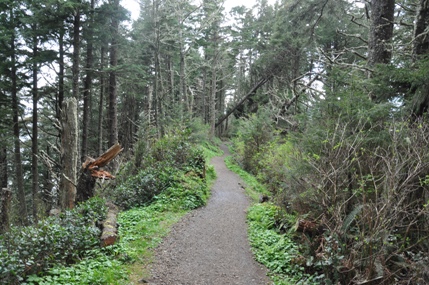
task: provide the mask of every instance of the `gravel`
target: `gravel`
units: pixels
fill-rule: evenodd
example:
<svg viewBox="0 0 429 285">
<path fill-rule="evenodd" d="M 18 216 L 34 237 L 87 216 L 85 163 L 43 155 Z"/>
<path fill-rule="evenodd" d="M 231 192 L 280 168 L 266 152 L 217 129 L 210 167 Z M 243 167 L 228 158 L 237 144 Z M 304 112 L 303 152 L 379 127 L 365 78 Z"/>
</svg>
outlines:
<svg viewBox="0 0 429 285">
<path fill-rule="evenodd" d="M 212 163 L 215 168 L 218 177 L 213 186 L 211 197 L 206 206 L 191 212 L 172 228 L 171 233 L 164 240 L 156 250 L 154 261 L 151 267 L 151 278 L 148 284 L 161 285 L 256 285 L 271 284 L 266 274 L 268 270 L 255 261 L 249 245 L 247 237 L 246 210 L 249 205 L 249 200 L 241 187 L 242 181 L 236 174 L 227 169 L 224 162 L 225 156 L 229 154 L 227 148 L 223 145 L 224 156 L 213 158 Z"/>
</svg>

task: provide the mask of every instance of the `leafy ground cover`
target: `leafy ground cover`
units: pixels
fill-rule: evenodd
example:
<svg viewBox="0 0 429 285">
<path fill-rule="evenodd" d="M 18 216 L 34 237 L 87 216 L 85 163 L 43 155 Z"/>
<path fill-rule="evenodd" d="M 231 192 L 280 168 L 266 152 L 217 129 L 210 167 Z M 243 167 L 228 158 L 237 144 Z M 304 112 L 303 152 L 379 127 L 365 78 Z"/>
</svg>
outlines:
<svg viewBox="0 0 429 285">
<path fill-rule="evenodd" d="M 0 284 L 39 284 L 38 274 L 51 270 L 56 267 L 66 266 L 94 256 L 94 252 L 99 248 L 99 239 L 100 231 L 95 222 L 104 219 L 106 211 L 104 200 L 99 198 L 93 198 L 79 205 L 74 209 L 70 211 L 66 211 L 55 217 L 50 217 L 39 222 L 36 225 L 24 227 L 11 227 L 10 231 L 0 236 Z M 60 284 L 53 279 L 51 284 Z"/>
<path fill-rule="evenodd" d="M 270 203 L 256 203 L 248 209 L 247 220 L 248 218 L 248 234 L 251 247 L 257 261 L 264 265 L 270 270 L 269 275 L 275 285 L 310 284 L 318 284 L 317 278 L 305 273 L 305 268 L 300 265 L 300 259 L 301 255 L 298 243 L 294 241 L 291 231 L 287 231 L 287 228 L 291 229 L 296 222 L 296 217 L 282 212 L 280 208 Z M 255 202 L 259 200 L 260 195 L 269 195 L 270 192 L 252 175 L 245 171 L 235 163 L 233 157 L 229 156 L 225 160 L 227 167 L 239 175 L 246 183 L 246 192 Z M 279 219 L 283 221 L 281 224 L 278 223 Z"/>
<path fill-rule="evenodd" d="M 144 161 L 131 160 L 124 168 L 131 174 L 118 179 L 119 183 L 112 193 L 100 193 L 106 197 L 113 198 L 115 202 L 127 210 L 120 213 L 118 217 L 120 240 L 116 245 L 101 249 L 99 240 L 100 230 L 97 226 L 106 214 L 105 199 L 95 198 L 81 204 L 72 211 L 67 211 L 60 216 L 43 220 L 38 225 L 23 228 L 13 227 L 10 232 L 0 237 L 0 284 L 44 285 L 87 284 L 110 284 L 114 285 L 137 284 L 143 278 L 147 277 L 144 269 L 151 261 L 151 250 L 159 244 L 163 237 L 169 232 L 169 228 L 187 212 L 203 205 L 208 201 L 211 182 L 215 179 L 214 168 L 206 165 L 206 160 L 221 153 L 207 142 L 201 147 L 187 141 L 185 135 L 181 134 L 162 139 L 153 145 L 149 154 L 144 156 Z"/>
</svg>

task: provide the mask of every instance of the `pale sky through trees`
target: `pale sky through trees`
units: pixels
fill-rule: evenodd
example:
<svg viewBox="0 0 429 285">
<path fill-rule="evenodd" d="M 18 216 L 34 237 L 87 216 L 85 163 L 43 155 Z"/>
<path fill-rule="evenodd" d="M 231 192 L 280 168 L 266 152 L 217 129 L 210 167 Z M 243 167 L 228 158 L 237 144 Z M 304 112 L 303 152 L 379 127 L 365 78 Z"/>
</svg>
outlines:
<svg viewBox="0 0 429 285">
<path fill-rule="evenodd" d="M 140 7 L 139 6 L 139 0 L 121 0 L 121 5 L 131 12 L 131 16 L 132 20 L 136 20 L 138 18 L 139 14 Z M 232 7 L 244 5 L 244 6 L 251 7 L 255 4 L 256 0 L 226 0 L 225 3 L 225 8 L 229 13 L 229 11 Z M 273 1 L 269 1 L 267 2 L 271 2 Z"/>
</svg>

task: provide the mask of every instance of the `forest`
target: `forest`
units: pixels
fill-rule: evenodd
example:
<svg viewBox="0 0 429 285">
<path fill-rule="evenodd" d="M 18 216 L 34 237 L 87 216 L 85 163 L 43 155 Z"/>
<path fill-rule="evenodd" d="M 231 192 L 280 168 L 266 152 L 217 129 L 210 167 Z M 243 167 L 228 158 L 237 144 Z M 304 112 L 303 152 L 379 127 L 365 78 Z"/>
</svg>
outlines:
<svg viewBox="0 0 429 285">
<path fill-rule="evenodd" d="M 278 0 L 274 2 L 256 0 L 254 7 L 238 6 L 226 11 L 223 0 L 140 0 L 140 16 L 134 21 L 119 0 L 0 0 L 0 284 L 59 284 L 63 283 L 32 283 L 28 280 L 55 264 L 73 264 L 97 244 L 95 221 L 101 221 L 106 199 L 123 209 L 131 209 L 158 201 L 151 209 L 167 209 L 161 200 L 172 196 L 185 200 L 171 207 L 193 209 L 205 204 L 208 197 L 205 154 L 221 139 L 229 142 L 233 155 L 230 162 L 255 177 L 266 190 L 273 220 L 268 226 L 278 234 L 290 237 L 297 246 L 295 256 L 277 268 L 276 284 L 427 284 L 429 280 L 429 123 L 429 0 Z M 51 241 L 42 246 L 34 240 L 49 230 L 54 232 Z M 114 148 L 115 153 L 106 162 L 104 155 Z M 64 244 L 73 244 L 74 252 L 64 250 Z M 37 253 L 28 252 L 24 246 L 40 249 Z M 182 193 L 170 190 L 177 185 Z"/>
</svg>

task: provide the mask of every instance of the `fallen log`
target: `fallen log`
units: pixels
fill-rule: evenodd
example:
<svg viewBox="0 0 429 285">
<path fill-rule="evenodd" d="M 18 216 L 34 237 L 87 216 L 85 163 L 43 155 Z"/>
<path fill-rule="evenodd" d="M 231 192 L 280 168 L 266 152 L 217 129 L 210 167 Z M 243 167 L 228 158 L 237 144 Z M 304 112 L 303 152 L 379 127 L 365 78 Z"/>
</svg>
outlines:
<svg viewBox="0 0 429 285">
<path fill-rule="evenodd" d="M 115 177 L 107 171 L 102 169 L 101 168 L 107 165 L 111 161 L 123 150 L 118 142 L 110 148 L 104 153 L 96 159 L 89 157 L 86 160 L 82 165 L 81 172 L 76 187 L 77 189 L 76 202 L 81 202 L 85 201 L 94 196 L 94 190 L 96 179 L 115 179 Z"/>
<path fill-rule="evenodd" d="M 101 244 L 102 248 L 107 246 L 112 245 L 116 242 L 118 238 L 117 227 L 117 217 L 119 210 L 117 206 L 116 206 L 112 203 L 109 202 L 105 204 L 108 208 L 108 210 L 106 218 L 103 222 L 102 225 Z"/>
</svg>

